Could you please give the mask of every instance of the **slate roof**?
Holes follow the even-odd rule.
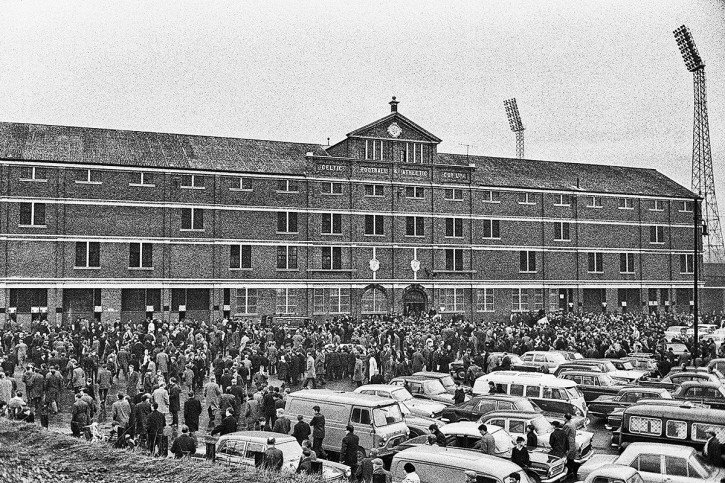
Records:
[[[471,156],[439,153],[437,162],[442,164],[465,165],[473,162],[476,167],[476,177],[480,183],[490,186],[518,188],[530,188],[550,190],[565,190],[620,194],[660,196],[693,198],[695,196],[692,192],[656,170],[651,169],[604,165],[546,161],[512,158],[503,158],[483,156]]]
[[[6,159],[38,160],[71,163],[188,169],[197,169],[244,172],[299,173],[303,170],[306,152],[312,152],[320,157],[327,155],[321,145],[300,143],[133,131],[17,123],[0,123],[0,157]]]
[[[0,158],[34,161],[144,167],[292,174],[301,174],[305,167],[305,156],[309,151],[320,157],[330,156],[322,145],[317,144],[119,130],[20,123],[0,122]],[[438,153],[436,163],[464,166],[474,162],[478,182],[487,186],[518,188],[584,191],[605,193],[693,198],[694,193],[653,169],[574,163]]]

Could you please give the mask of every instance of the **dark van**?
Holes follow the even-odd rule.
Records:
[[[707,430],[713,430],[721,441],[725,441],[725,410],[719,410],[700,407],[693,407],[689,404],[678,406],[648,404],[646,405],[634,405],[624,409],[622,423],[619,429],[613,432],[612,444],[622,447],[631,442],[650,442],[676,444],[689,446],[702,450],[707,439]]]

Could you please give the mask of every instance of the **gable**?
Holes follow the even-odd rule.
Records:
[[[417,141],[439,144],[441,139],[419,126],[398,112],[394,112],[383,118],[349,133],[347,137],[357,137],[383,139]]]

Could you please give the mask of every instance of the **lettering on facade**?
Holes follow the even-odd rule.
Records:
[[[322,171],[339,172],[345,171],[346,167],[341,165],[323,164],[318,164],[317,167],[318,171]]]
[[[468,181],[469,177],[468,173],[462,172],[452,172],[444,171],[441,176],[443,180],[454,181]]]
[[[425,170],[421,170],[405,168],[397,168],[393,170],[395,175],[411,177],[424,178],[428,178],[429,172]]]
[[[377,167],[361,166],[360,169],[360,173],[363,174],[384,175],[388,175],[388,168],[381,167]]]

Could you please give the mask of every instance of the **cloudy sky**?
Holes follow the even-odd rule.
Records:
[[[458,2],[397,0],[393,2],[330,1],[197,2],[103,1],[84,2],[5,0],[0,18],[0,120],[325,143],[339,141],[345,134],[388,113],[390,96],[397,95],[402,113],[443,139],[441,152],[464,152],[468,143],[472,154],[511,156],[515,153],[514,135],[509,131],[502,100],[516,96],[526,130],[526,154],[528,158],[654,167],[689,187],[692,138],[692,76],[685,68],[671,32],[682,24],[689,26],[706,64],[710,125],[717,189],[722,200],[725,188],[725,1],[621,0],[517,0]]]

